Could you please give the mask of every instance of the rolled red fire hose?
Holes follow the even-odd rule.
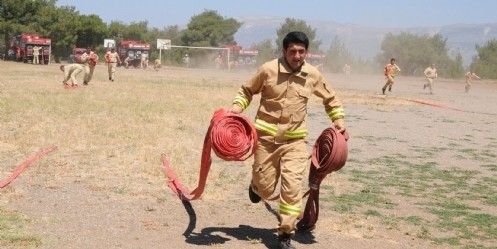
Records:
[[[45,155],[55,150],[57,146],[52,146],[40,152],[39,152],[25,161],[22,165],[18,167],[16,171],[14,171],[12,175],[0,183],[0,189],[3,188],[9,184],[31,164],[31,163]]]
[[[255,128],[250,121],[246,117],[239,114],[230,113],[223,109],[219,109],[214,114],[204,140],[200,169],[199,182],[197,187],[192,191],[187,190],[179,181],[176,175],[170,165],[166,154],[162,154],[163,169],[169,180],[168,185],[181,200],[188,201],[198,199],[202,194],[205,188],[207,176],[212,162],[211,153],[212,149],[219,158],[228,161],[243,161],[250,157],[255,152],[257,145],[257,134]]]
[[[297,224],[297,228],[300,230],[305,231],[313,229],[319,215],[319,194],[320,184],[327,175],[342,168],[345,164],[348,156],[348,150],[347,141],[349,137],[347,132],[341,133],[335,128],[330,127],[324,130],[318,138],[313,147],[311,155],[311,161],[309,177],[309,183],[310,189],[304,196],[309,196],[306,205],[302,219]]]

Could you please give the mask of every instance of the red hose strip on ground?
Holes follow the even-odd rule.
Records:
[[[9,177],[0,183],[0,189],[3,188],[9,184],[20,174],[24,171],[24,169],[28,167],[31,163],[45,155],[55,150],[57,146],[52,146],[40,152],[39,152],[27,160]]]
[[[309,196],[304,210],[302,219],[297,224],[297,228],[300,230],[305,231],[313,229],[316,222],[317,222],[319,213],[319,191],[322,180],[329,174],[340,169],[345,165],[348,155],[348,150],[347,141],[349,137],[347,131],[343,134],[336,129],[331,127],[324,130],[318,138],[313,147],[311,155],[311,161],[309,177],[309,183],[310,189],[304,196]]]
[[[192,191],[188,191],[179,181],[176,175],[170,166],[167,155],[162,153],[163,169],[169,180],[168,185],[181,200],[188,201],[198,199],[202,194],[205,188],[206,181],[212,161],[211,154],[211,149],[220,158],[227,161],[243,161],[250,157],[255,152],[257,145],[257,134],[255,128],[247,118],[239,114],[229,113],[223,109],[219,109],[214,114],[204,140],[198,186]]]

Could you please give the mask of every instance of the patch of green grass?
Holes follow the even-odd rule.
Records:
[[[491,171],[497,171],[497,164],[484,164],[486,165],[481,165],[481,167],[486,168],[487,168]]]
[[[0,245],[8,247],[38,247],[42,244],[40,237],[31,235],[24,234],[23,230],[24,226],[28,221],[26,218],[16,213],[5,211],[3,207],[0,207]]]
[[[466,246],[474,244],[475,240],[484,245],[497,238],[497,234],[495,216],[486,213],[480,208],[472,204],[465,203],[465,201],[477,202],[481,205],[497,206],[497,177],[482,177],[480,171],[457,167],[447,168],[440,168],[437,162],[425,160],[427,154],[435,156],[439,153],[450,151],[447,147],[434,147],[428,149],[414,148],[421,155],[417,161],[399,154],[377,157],[365,161],[355,160],[360,167],[356,167],[346,172],[350,181],[364,187],[358,192],[333,197],[328,196],[328,202],[335,204],[329,208],[341,213],[356,213],[361,212],[367,216],[376,217],[392,226],[403,222],[420,228],[416,235],[417,237],[430,240],[438,244],[444,244],[450,246]],[[382,210],[394,210],[399,205],[391,201],[392,196],[412,197],[430,200],[411,203],[414,207],[436,216],[435,220],[425,220],[419,216],[393,216],[388,218],[389,222],[386,221],[386,217],[382,215]],[[462,149],[455,153],[469,155],[473,157],[488,158],[493,156],[493,152],[470,149]],[[486,168],[493,169],[497,167],[493,164],[485,164]],[[374,170],[368,169],[367,165],[374,165]]]

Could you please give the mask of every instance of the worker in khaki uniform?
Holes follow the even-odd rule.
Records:
[[[108,72],[109,80],[114,81],[115,77],[116,67],[117,67],[117,63],[121,64],[121,60],[118,54],[115,50],[116,49],[112,47],[111,50],[106,53],[105,58],[108,69]]]
[[[81,55],[81,62],[83,63],[84,67],[85,77],[84,75],[84,80],[83,84],[86,85],[91,81],[94,71],[96,65],[98,61],[98,56],[92,49],[88,47],[86,52]]]
[[[299,32],[289,32],[283,40],[283,57],[264,63],[253,77],[241,86],[233,101],[230,111],[234,113],[240,113],[247,108],[256,94],[260,94],[261,98],[255,121],[255,127],[258,133],[258,141],[252,168],[252,179],[249,188],[249,198],[254,203],[258,203],[262,198],[268,199],[274,194],[279,192],[279,224],[277,228],[279,248],[295,248],[291,243],[291,239],[295,233],[296,221],[302,211],[302,183],[309,155],[307,149],[307,138],[308,130],[306,125],[307,115],[307,103],[312,95],[321,98],[326,112],[334,126],[341,132],[345,132],[344,115],[344,110],[335,93],[323,76],[316,68],[304,61],[308,51],[309,41],[305,33]],[[277,189],[279,179],[281,183],[281,188]]]
[[[468,93],[472,86],[472,83],[473,79],[482,79],[472,70],[471,70],[467,72],[465,76],[466,81],[465,92]]]
[[[39,59],[41,47],[39,47],[35,45],[32,49],[33,51],[33,59],[32,63],[35,64],[40,64]]]
[[[154,70],[157,71],[161,68],[161,63],[160,59],[155,59],[154,64]]]
[[[390,63],[385,66],[384,69],[384,74],[387,80],[387,81],[383,87],[382,88],[382,92],[384,95],[387,88],[388,88],[389,92],[391,92],[393,84],[394,84],[394,79],[396,75],[396,73],[401,71],[401,69],[395,64],[396,60],[393,58],[391,58]]]
[[[60,67],[60,70],[64,72],[64,78],[63,83],[64,85],[68,85],[67,83],[71,78],[72,85],[73,87],[77,87],[78,85],[77,81],[76,76],[80,74],[84,69],[83,65],[75,63],[72,64],[65,65],[61,65]]]
[[[140,57],[141,61],[139,62],[141,62],[140,67],[143,69],[147,69],[149,60],[148,57],[148,55],[144,53],[142,53]]]
[[[438,77],[437,70],[435,67],[435,64],[430,64],[432,65],[428,67],[424,70],[424,74],[427,80],[427,82],[428,83],[424,84],[423,89],[427,89],[425,88],[429,86],[430,94],[433,94],[434,79]]]

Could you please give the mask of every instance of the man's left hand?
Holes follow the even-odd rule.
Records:
[[[344,119],[342,118],[338,119],[337,119],[333,121],[334,127],[341,133],[345,132],[346,129]]]

